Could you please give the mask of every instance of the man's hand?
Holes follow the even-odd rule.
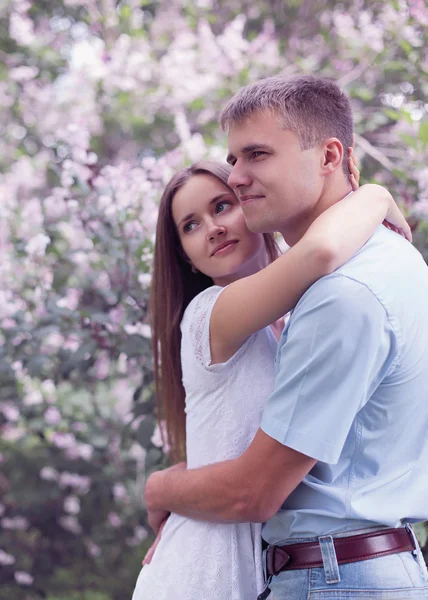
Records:
[[[158,535],[161,527],[169,516],[170,512],[159,508],[155,509],[151,506],[147,499],[156,497],[156,487],[162,477],[162,474],[169,471],[186,470],[187,466],[185,462],[181,462],[162,471],[153,473],[147,480],[145,488],[145,492],[148,518],[148,523],[156,535]],[[150,494],[147,492],[150,491]]]

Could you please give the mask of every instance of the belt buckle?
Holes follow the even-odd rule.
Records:
[[[271,545],[266,550],[266,571],[268,575],[277,576],[290,561],[291,557],[288,553],[279,546]],[[280,557],[278,567],[276,567],[276,557]]]

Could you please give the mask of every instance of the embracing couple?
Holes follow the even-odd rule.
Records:
[[[352,154],[353,122],[348,98],[334,82],[308,75],[290,79],[268,78],[240,90],[228,103],[220,119],[228,135],[228,165],[202,161],[176,174],[165,189],[159,211],[152,290],[152,324],[159,402],[175,458],[187,460],[149,477],[144,494],[150,522],[158,537],[137,581],[133,600],[323,600],[428,598],[427,571],[410,523],[428,519],[428,269],[419,253],[409,244],[410,230],[387,190],[377,185],[358,186],[359,173]],[[272,234],[279,231],[291,249],[280,255]],[[292,311],[285,327],[282,317]]]

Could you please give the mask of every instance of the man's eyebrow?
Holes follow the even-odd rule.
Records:
[[[219,194],[214,197],[209,201],[209,205],[211,205],[225,197],[231,195],[235,196],[234,192],[231,190],[232,191],[223,192]],[[195,213],[190,213],[183,217],[178,224],[179,226],[185,222],[191,219],[195,216]]]
[[[251,153],[251,152],[265,149],[267,150],[271,149],[269,145],[258,143],[253,143],[243,147],[240,152],[245,155]],[[236,160],[236,157],[232,154],[228,154],[226,160],[230,165],[232,160]]]

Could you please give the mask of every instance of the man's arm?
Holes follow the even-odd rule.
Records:
[[[315,464],[315,460],[281,444],[259,429],[249,448],[238,458],[190,470],[168,470],[155,473],[148,479],[145,492],[146,505],[149,512],[153,511],[166,510],[193,518],[216,522],[262,522],[274,515],[288,496]]]

